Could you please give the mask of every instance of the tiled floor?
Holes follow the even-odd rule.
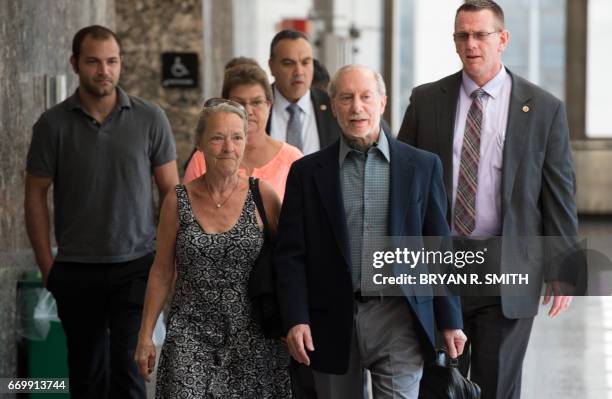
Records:
[[[523,399],[600,399],[612,398],[612,381],[608,381],[607,375],[612,369],[607,369],[612,363],[612,350],[606,356],[607,346],[612,349],[612,341],[606,331],[612,331],[606,329],[606,314],[608,314],[612,323],[612,297],[580,297],[575,298],[569,310],[564,314],[553,319],[542,313],[536,319],[523,369]]]
[[[524,365],[522,399],[612,399],[612,297],[608,296],[575,297],[572,305],[566,313],[553,319],[546,315],[544,309],[536,319]],[[612,217],[587,217],[581,219],[581,235],[586,237],[600,254],[612,260]],[[591,285],[607,286],[610,269],[594,276],[592,272],[589,281]]]

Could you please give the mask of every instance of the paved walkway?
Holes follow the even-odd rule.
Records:
[[[575,298],[570,309],[564,314],[552,319],[543,312],[536,318],[532,335],[524,365],[522,399],[603,399],[612,398],[612,297],[581,297]]]
[[[576,297],[567,312],[553,319],[547,316],[543,307],[535,321],[533,331],[524,365],[522,399],[612,399],[612,296],[591,297]],[[581,219],[580,228],[582,236],[588,237],[589,247],[600,252],[608,258],[612,260],[612,219],[608,217],[589,217]],[[600,286],[600,293],[611,288],[612,270],[606,266],[597,274],[592,267],[589,271],[589,286]],[[590,267],[595,263],[602,267],[602,262],[591,262]]]

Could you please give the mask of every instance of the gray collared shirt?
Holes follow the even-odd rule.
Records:
[[[390,157],[389,144],[386,136],[381,129],[378,141],[365,152],[350,147],[343,137],[340,141],[339,160],[341,184],[345,216],[347,223],[351,263],[351,272],[354,292],[360,289],[362,249],[365,237],[381,237],[388,234],[388,215],[390,184]]]
[[[101,125],[83,107],[76,92],[66,100],[45,112],[35,124],[26,167],[29,174],[53,178],[55,236],[58,247],[57,261],[88,263],[117,263],[136,259],[154,250],[155,228],[155,210],[153,206],[152,172],[154,168],[176,159],[176,152],[174,138],[166,116],[159,107],[137,97],[130,96],[117,87],[117,104]]]

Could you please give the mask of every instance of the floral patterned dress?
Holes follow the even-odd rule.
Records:
[[[161,355],[157,377],[156,398],[290,398],[290,384],[287,370],[288,354],[280,340],[267,339],[251,316],[251,304],[247,295],[247,286],[251,269],[263,244],[263,234],[257,225],[256,208],[250,189],[237,223],[227,233],[207,234],[194,217],[189,199],[184,185],[178,185],[176,189],[180,224],[176,242],[177,281],[168,321],[167,332]]]

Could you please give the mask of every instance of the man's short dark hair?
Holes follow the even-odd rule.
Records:
[[[495,18],[500,24],[499,28],[504,30],[505,24],[504,13],[502,9],[495,1],[491,0],[465,0],[463,4],[457,9],[455,17],[455,22],[460,11],[469,12],[476,12],[484,10],[490,10],[493,14]]]
[[[103,26],[97,25],[93,25],[82,28],[75,35],[73,39],[72,46],[72,56],[78,61],[80,55],[82,43],[86,37],[90,36],[94,39],[99,40],[104,40],[109,38],[113,38],[116,42],[119,48],[120,53],[121,55],[121,44],[119,39],[115,33],[111,30]]]
[[[270,59],[274,59],[274,49],[279,42],[286,39],[291,40],[305,39],[308,43],[308,37],[304,33],[299,31],[291,30],[286,29],[279,32],[275,35],[271,42],[270,49]]]

